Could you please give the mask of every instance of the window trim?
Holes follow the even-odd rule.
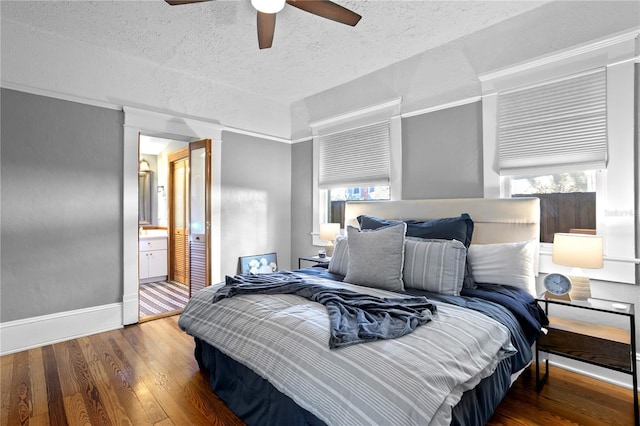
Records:
[[[313,229],[311,233],[313,246],[324,246],[325,242],[319,239],[319,224],[327,221],[328,215],[328,201],[327,190],[319,189],[319,142],[317,136],[346,130],[386,120],[389,120],[390,140],[390,194],[391,200],[400,200],[402,193],[402,139],[400,110],[402,98],[397,98],[386,102],[314,122],[310,123],[313,137],[312,159],[313,163],[312,180],[312,219]]]

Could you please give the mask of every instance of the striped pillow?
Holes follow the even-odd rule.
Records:
[[[455,240],[425,239],[407,237],[405,241],[405,253],[403,279],[405,288],[413,288],[442,294],[458,296],[463,286],[467,250],[462,242]]]
[[[330,272],[342,275],[347,275],[349,261],[348,244],[348,240],[345,238],[341,238],[343,239],[336,240],[333,254],[330,261],[328,268],[329,272]]]

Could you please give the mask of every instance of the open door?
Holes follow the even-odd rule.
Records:
[[[211,154],[211,140],[201,140],[189,144],[189,146],[173,152],[169,156],[170,185],[169,192],[169,279],[189,285],[190,295],[210,284],[210,204],[211,170],[210,162]]]

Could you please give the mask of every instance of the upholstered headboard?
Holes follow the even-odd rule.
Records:
[[[364,214],[390,220],[408,220],[412,219],[423,220],[458,216],[463,213],[468,213],[474,222],[473,244],[482,244],[516,242],[533,239],[539,240],[540,228],[540,202],[538,198],[523,198],[493,199],[471,198],[468,199],[447,199],[384,201],[346,202],[345,211],[345,225],[357,226],[357,216]]]

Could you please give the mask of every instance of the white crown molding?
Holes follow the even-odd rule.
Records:
[[[40,316],[0,323],[0,355],[4,355],[85,336],[112,330],[123,327],[123,312],[122,303],[110,304]]]
[[[150,117],[154,113],[159,116],[172,117],[176,117],[176,114],[169,112],[153,112],[133,107],[101,101],[51,90],[38,88],[34,87],[2,80],[0,83],[0,87],[25,93],[47,97],[72,102],[108,109],[121,111],[125,109],[141,111],[147,112]],[[221,124],[210,122],[211,125],[215,127],[217,133],[224,131],[246,135],[268,140],[291,144],[295,142],[290,139],[274,136],[258,132],[233,127]],[[194,118],[184,117],[185,123],[190,122],[196,122],[200,123],[208,121],[200,118]],[[296,141],[308,140],[311,137],[302,139]]]
[[[289,144],[296,143],[290,139],[274,136],[252,131],[241,129],[236,128],[228,126],[223,126],[223,131],[227,131],[227,132],[245,135],[258,138]]]
[[[541,57],[535,60],[526,62],[495,71],[478,75],[478,78],[482,83],[534,69],[543,66],[553,64],[566,59],[569,59],[601,49],[610,47],[620,43],[638,38],[640,35],[640,29],[634,29],[634,30],[618,34],[618,35],[580,46],[576,48],[572,48],[553,54]]]
[[[300,143],[302,142],[311,141],[313,140],[313,136],[310,135],[310,136],[300,138],[292,140],[291,143],[292,144]]]
[[[43,89],[2,80],[0,83],[0,87],[7,89],[12,90],[63,100],[93,106],[115,110],[122,110],[122,105],[119,105],[73,95],[63,93],[51,90]]]
[[[161,112],[152,111],[128,106],[123,106],[124,116],[124,127],[134,128],[143,131],[149,131],[151,136],[164,136],[179,135],[183,137],[206,138],[221,140],[221,134],[224,127],[217,123]]]
[[[412,111],[413,112],[402,113],[401,116],[403,118],[408,118],[416,116],[434,112],[451,108],[468,104],[476,102],[481,101],[482,97],[480,96],[476,96],[474,97],[468,98],[457,101],[426,108]]]
[[[399,116],[402,97],[399,97],[382,103],[374,105],[361,109],[352,111],[312,122],[308,124],[315,136],[320,131],[330,127],[334,127],[352,121],[361,119],[372,116],[383,115],[388,119]]]

